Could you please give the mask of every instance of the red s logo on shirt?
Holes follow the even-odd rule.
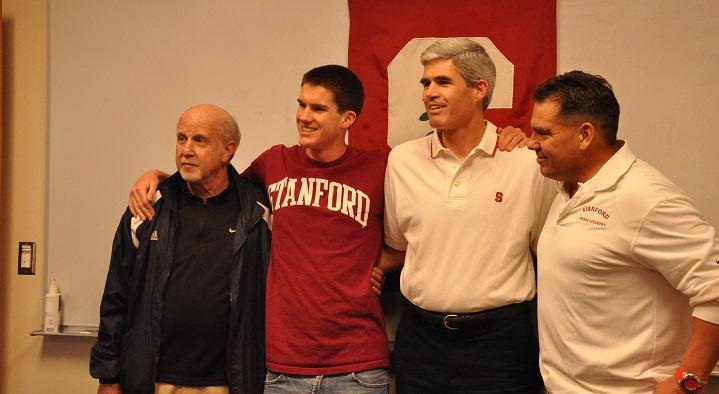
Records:
[[[503,193],[501,192],[496,192],[495,197],[495,202],[501,203],[503,199]]]

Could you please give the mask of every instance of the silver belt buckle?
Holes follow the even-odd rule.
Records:
[[[445,315],[443,319],[443,324],[446,329],[451,330],[457,330],[460,328],[450,326],[448,323],[448,319],[452,318],[456,318],[459,316],[455,314],[447,314],[449,315]]]

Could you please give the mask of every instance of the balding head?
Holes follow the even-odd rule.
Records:
[[[193,194],[200,196],[207,195],[214,195],[214,191],[221,187],[220,191],[226,187],[227,179],[227,173],[226,168],[233,156],[239,142],[239,132],[236,123],[230,114],[219,106],[208,104],[200,104],[188,108],[180,117],[177,124],[176,165],[183,179],[187,181]]]
[[[222,130],[224,141],[233,141],[239,146],[241,135],[238,126],[233,116],[228,112],[219,106],[212,104],[200,104],[189,107],[180,117],[178,121],[178,127],[184,116],[195,116],[204,117],[207,121],[215,123],[214,126]]]

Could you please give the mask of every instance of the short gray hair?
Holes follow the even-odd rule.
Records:
[[[483,102],[483,110],[486,110],[490,104],[496,80],[496,68],[493,62],[482,45],[472,40],[465,38],[445,38],[437,41],[430,46],[421,54],[420,58],[422,65],[426,65],[432,61],[444,59],[451,59],[453,63],[466,82],[468,86],[472,87],[478,80],[485,80],[488,84],[488,90]]]
[[[238,145],[239,145],[241,137],[240,131],[235,119],[232,115],[228,113],[223,123],[223,135],[226,141],[234,141]]]

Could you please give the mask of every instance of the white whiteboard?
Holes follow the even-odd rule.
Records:
[[[328,63],[346,64],[349,17],[346,3],[338,0],[284,1],[215,0],[206,2],[169,0],[152,1],[50,0],[48,226],[47,275],[59,279],[65,305],[64,325],[96,325],[113,234],[126,204],[128,188],[143,170],[154,167],[174,172],[174,130],[177,117],[189,105],[208,101],[224,107],[236,116],[243,138],[233,163],[241,170],[269,144],[295,144],[294,114],[301,75],[312,67]],[[686,1],[558,0],[558,66],[561,71],[579,69],[604,75],[614,86],[622,107],[620,137],[628,139],[635,153],[658,167],[687,191],[714,225],[719,227],[719,209],[711,202],[719,197],[716,176],[719,160],[710,150],[719,143],[714,127],[719,121],[719,112],[712,107],[719,101],[719,25],[719,3],[711,1]]]
[[[156,1],[60,0],[50,2],[50,61],[48,275],[56,277],[61,285],[64,303],[64,325],[98,325],[99,303],[107,270],[113,235],[126,204],[129,187],[144,169],[156,168],[174,171],[175,126],[180,113],[193,104],[206,102],[219,104],[236,116],[243,138],[233,161],[240,172],[262,151],[272,143],[296,144],[294,116],[301,77],[308,69],[323,64],[347,64],[348,8],[342,1],[322,1],[311,7],[307,2],[214,0],[209,2],[166,0]],[[314,24],[304,18],[312,8]]]

